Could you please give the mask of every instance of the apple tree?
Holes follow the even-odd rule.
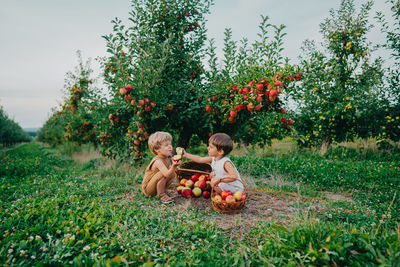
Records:
[[[381,30],[386,36],[386,41],[382,46],[390,52],[392,59],[394,59],[394,63],[387,71],[388,74],[386,78],[388,86],[387,87],[387,102],[381,107],[380,111],[385,117],[381,120],[380,127],[381,130],[377,140],[382,143],[387,143],[391,140],[396,142],[400,140],[400,0],[389,0],[390,8],[393,21],[394,21],[392,25],[390,25],[381,12],[377,14],[378,20],[382,25]]]
[[[147,146],[147,138],[152,132],[160,130],[168,131],[177,137],[176,145],[186,147],[193,133],[201,132],[205,125],[205,120],[201,117],[203,113],[202,102],[205,89],[203,83],[204,69],[202,65],[204,54],[203,46],[206,39],[205,20],[204,16],[209,10],[212,0],[196,0],[192,1],[174,0],[153,1],[149,0],[132,1],[130,16],[131,25],[127,27],[117,17],[113,22],[113,33],[105,36],[109,56],[103,59],[104,79],[109,95],[109,103],[107,109],[107,119],[102,121],[100,125],[100,135],[103,152],[110,157],[117,157],[121,159],[131,158],[138,162],[144,157]]]
[[[373,52],[366,36],[372,26],[368,21],[369,12],[372,6],[372,2],[368,2],[362,5],[360,12],[356,13],[353,1],[342,1],[338,10],[331,10],[330,15],[320,26],[320,31],[323,35],[325,52],[321,52],[316,47],[315,43],[311,41],[305,41],[301,61],[303,80],[291,89],[290,96],[295,100],[297,108],[296,130],[305,137],[306,145],[320,145],[323,150],[328,149],[332,142],[339,142],[362,135],[371,134],[371,121],[368,121],[370,109],[383,93],[381,60],[379,58],[373,61],[371,57]],[[363,126],[367,125],[367,129],[358,126]]]
[[[232,33],[230,29],[226,29],[223,49],[224,55],[222,67],[218,67],[218,61],[213,40],[211,40],[207,53],[209,58],[209,70],[206,74],[207,82],[207,104],[205,108],[205,113],[211,132],[225,132],[229,134],[236,140],[248,144],[261,144],[270,143],[272,138],[280,138],[289,134],[292,120],[286,116],[284,96],[286,88],[293,82],[301,79],[301,75],[295,71],[294,67],[288,64],[288,60],[285,60],[282,54],[283,49],[284,25],[277,26],[268,23],[268,17],[263,17],[260,26],[259,39],[249,45],[247,39],[243,39],[239,44],[231,39]],[[269,32],[275,32],[272,36]]]

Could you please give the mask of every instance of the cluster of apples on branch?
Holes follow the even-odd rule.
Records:
[[[184,178],[180,180],[179,184],[180,184],[177,188],[177,192],[183,196],[183,197],[190,198],[191,196],[195,197],[199,197],[202,196],[205,198],[210,198],[211,194],[211,180],[209,175],[207,174],[195,173],[188,179]]]

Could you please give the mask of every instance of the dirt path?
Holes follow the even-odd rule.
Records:
[[[19,143],[10,147],[7,147],[0,149],[0,154],[4,153],[8,151],[13,150],[25,144],[28,144],[25,142],[23,143]]]

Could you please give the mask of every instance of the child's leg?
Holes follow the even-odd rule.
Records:
[[[160,198],[160,200],[164,203],[168,203],[173,201],[166,193],[166,191],[169,185],[171,184],[172,180],[173,179],[166,179],[164,176],[157,184],[157,194]]]

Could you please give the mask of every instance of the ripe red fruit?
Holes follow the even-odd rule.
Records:
[[[248,85],[250,86],[253,86],[254,82],[252,81],[250,82],[249,83]]]
[[[129,84],[124,88],[128,91],[126,92],[131,92],[132,90],[132,85]]]
[[[237,90],[237,85],[233,85],[235,86],[232,86],[232,90],[235,91]]]
[[[290,119],[288,122],[289,125],[291,125],[295,122],[294,121]]]
[[[210,194],[211,196],[210,192],[206,191],[203,192],[203,197],[206,198],[210,198]]]
[[[148,104],[149,103],[149,99],[147,98],[145,98],[144,101],[145,104]]]
[[[295,77],[295,79],[301,79],[302,77],[300,74],[296,74]]]
[[[257,104],[254,109],[258,111],[259,110],[261,109],[261,105],[259,104]]]
[[[262,96],[260,94],[256,99],[257,101],[261,102],[262,100]]]
[[[204,109],[208,112],[211,112],[211,108],[212,107],[208,106]]]
[[[146,106],[145,109],[145,111],[149,112],[150,111],[150,107],[148,106]]]
[[[231,111],[230,112],[230,116],[232,117],[236,117],[237,116],[237,112],[233,110]]]
[[[275,84],[276,87],[278,87],[282,85],[282,82],[280,81],[276,81]]]
[[[229,103],[228,102],[227,100],[224,100],[224,103],[225,105]]]
[[[131,95],[125,95],[125,97],[124,97],[127,102],[130,102],[131,100]]]
[[[190,180],[194,181],[192,182],[197,182],[199,179],[200,174],[196,173],[197,174],[193,174],[190,178]]]
[[[184,186],[187,181],[187,179],[181,179],[180,181],[180,185]]]
[[[232,192],[230,190],[226,190],[222,192],[221,195],[222,199],[225,200],[227,196],[232,195]]]
[[[119,91],[119,92],[121,95],[125,95],[127,92],[128,91],[124,88],[121,88]]]
[[[286,122],[286,120],[283,116],[283,118],[281,118],[281,122]]]
[[[247,110],[250,111],[254,109],[254,107],[253,103],[250,102],[247,106]]]
[[[136,102],[137,101],[133,100],[131,101],[131,105],[136,106]]]
[[[150,105],[153,109],[156,105],[154,102],[151,102]]]
[[[260,83],[256,85],[257,90],[261,90],[259,91],[263,90],[263,86],[264,88],[263,84]]]
[[[187,17],[191,15],[189,13],[185,13],[186,18]]]
[[[245,100],[249,98],[249,96],[245,95],[244,97],[243,95],[243,100]]]
[[[238,104],[235,108],[236,111],[240,111],[241,109],[241,105]]]
[[[245,94],[249,93],[249,87],[248,89],[247,87],[243,89],[243,94]]]
[[[239,89],[238,92],[239,94],[243,94],[243,89]]]
[[[140,141],[139,140],[135,140],[134,143],[135,145],[139,145],[140,143]]]
[[[139,106],[143,106],[145,102],[143,101],[145,100],[141,99],[138,101],[139,105]]]
[[[182,193],[182,197],[183,196],[187,198],[189,198],[191,196],[192,190],[189,188],[185,187],[182,191],[181,195]]]

